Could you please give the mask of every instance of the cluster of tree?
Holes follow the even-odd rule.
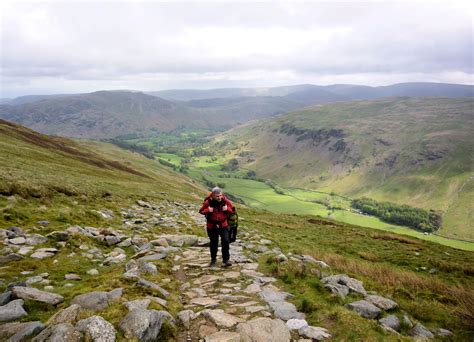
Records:
[[[432,232],[437,230],[441,227],[442,221],[442,217],[440,213],[432,210],[426,210],[405,205],[401,205],[389,202],[378,202],[372,199],[363,197],[363,198],[353,200],[351,204],[353,208],[357,209],[364,213],[378,217],[386,222],[407,226],[424,232]]]
[[[229,162],[223,165],[222,164],[221,171],[225,171],[232,172],[237,170],[239,166],[238,160],[234,158],[230,160],[229,161]]]
[[[203,176],[203,180],[206,186],[210,189],[211,189],[217,186],[222,189],[223,189],[227,186],[226,185],[225,183],[217,182],[217,183],[210,180],[204,177]]]
[[[153,159],[155,158],[154,153],[148,147],[131,143],[124,140],[115,138],[116,139],[112,139],[106,140],[106,141],[124,149],[139,153],[145,156],[146,158]]]
[[[181,163],[179,166],[175,164],[168,160],[162,158],[158,158],[158,162],[163,165],[173,168],[173,170],[183,173],[187,173],[187,172],[189,169],[189,167],[186,162],[181,161]]]
[[[274,189],[275,193],[282,195],[284,195],[286,194],[284,190],[274,183],[269,179],[265,181],[265,185],[266,184]]]

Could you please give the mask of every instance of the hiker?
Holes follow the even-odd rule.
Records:
[[[227,267],[231,266],[229,251],[230,235],[230,230],[227,216],[233,212],[234,208],[230,200],[225,197],[222,191],[219,187],[214,187],[211,192],[205,200],[199,212],[200,213],[206,216],[207,222],[207,233],[210,239],[210,247],[211,261],[209,265],[211,268],[216,266],[217,251],[218,249],[219,236],[221,237],[222,257],[223,262],[222,266]]]

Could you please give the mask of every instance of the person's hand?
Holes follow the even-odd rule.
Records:
[[[214,209],[212,208],[214,207],[209,207],[208,209],[210,210],[208,211],[212,213]]]
[[[227,205],[224,205],[222,209],[224,210],[222,211],[227,211],[228,209]]]

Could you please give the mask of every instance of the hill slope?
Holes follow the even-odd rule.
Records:
[[[452,237],[474,239],[470,206],[465,199],[472,195],[473,154],[472,141],[474,134],[474,100],[470,98],[453,99],[439,98],[389,98],[373,101],[360,101],[317,106],[289,113],[281,117],[237,128],[219,137],[231,141],[240,148],[230,151],[239,161],[241,167],[255,170],[259,176],[270,179],[287,186],[305,187],[328,192],[332,191],[352,197],[367,196],[375,199],[392,201],[430,209],[437,209],[445,212],[445,224],[439,233]]]
[[[472,339],[473,265],[474,254],[419,240],[335,222],[311,216],[277,215],[238,206],[242,220],[238,240],[232,246],[231,255],[235,263],[230,270],[207,267],[209,251],[205,244],[202,217],[196,212],[207,190],[182,175],[160,166],[157,162],[103,143],[71,140],[46,136],[17,125],[0,121],[0,235],[2,239],[0,285],[2,318],[14,321],[2,323],[0,338],[4,340],[17,333],[28,339],[40,333],[42,337],[67,333],[86,338],[93,332],[95,337],[115,336],[117,341],[140,340],[141,329],[133,329],[133,321],[148,329],[149,316],[161,319],[146,332],[156,340],[185,340],[188,334],[202,338],[220,329],[235,331],[233,336],[245,333],[226,319],[256,323],[255,319],[268,315],[284,328],[288,313],[306,317],[309,324],[323,327],[336,340],[409,340],[410,327],[403,325],[399,329],[402,337],[382,329],[376,320],[364,318],[344,305],[364,298],[363,294],[353,291],[346,296],[333,296],[319,277],[320,273],[336,275],[345,273],[362,282],[355,282],[358,291],[367,290],[392,299],[400,306],[389,312],[378,312],[386,318],[391,313],[401,319],[405,314],[412,323],[422,324],[436,334],[439,328],[449,329],[454,335],[449,340],[460,341]],[[15,317],[6,305],[16,305]],[[314,258],[329,264],[331,268],[324,268]],[[209,303],[215,310],[202,312]],[[275,304],[272,296],[285,299]],[[279,290],[289,291],[293,297],[288,297]],[[304,337],[293,331],[292,338]],[[184,317],[190,315],[188,328]],[[93,330],[95,323],[103,328]],[[138,304],[142,309],[132,310]]]

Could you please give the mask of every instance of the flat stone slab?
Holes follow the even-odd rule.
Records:
[[[221,276],[213,275],[204,275],[199,278],[193,281],[195,282],[192,283],[199,285],[207,284],[208,283],[212,283],[222,278]]]
[[[241,273],[236,271],[231,271],[230,272],[226,272],[222,275],[226,278],[229,279],[234,279],[240,277]]]
[[[260,297],[267,302],[280,302],[290,297],[292,297],[292,295],[286,292],[281,291],[277,291],[269,288],[264,288],[262,292],[260,293]]]
[[[30,300],[56,305],[64,301],[64,297],[60,295],[44,291],[39,290],[35,288],[18,286],[15,286],[12,288],[12,292],[15,297],[23,299]]]
[[[195,298],[190,301],[191,304],[198,305],[206,307],[213,307],[218,305],[219,303],[219,301],[208,297],[197,297],[199,298]]]
[[[226,313],[222,310],[204,310],[201,314],[212,322],[217,326],[223,328],[230,328],[239,323],[243,322],[243,320],[237,317],[230,314]]]
[[[371,319],[376,318],[381,314],[381,309],[369,302],[364,300],[360,300],[360,301],[353,302],[345,305],[347,308],[356,312],[361,316],[365,318]]]
[[[250,341],[254,342],[261,341],[282,342],[286,342],[290,341],[291,336],[288,328],[284,322],[278,319],[262,318],[257,318],[237,325],[236,332],[240,334],[242,341]]]

